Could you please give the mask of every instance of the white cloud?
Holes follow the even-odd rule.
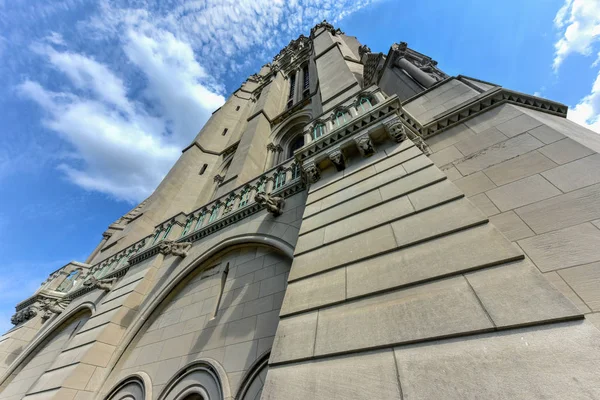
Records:
[[[224,103],[225,79],[243,79],[238,76],[252,73],[251,69],[270,61],[265,55],[274,55],[293,38],[301,33],[308,34],[310,28],[324,19],[335,22],[372,2],[368,0],[355,1],[303,0],[291,2],[265,0],[147,1],[139,8],[130,8],[117,1],[101,1],[98,13],[76,27],[93,42],[77,47],[86,49],[75,51],[59,32],[52,31],[32,47],[33,51],[45,59],[50,67],[67,79],[68,86],[59,85],[41,78],[27,80],[19,85],[19,92],[39,105],[45,112],[44,126],[56,132],[74,148],[74,154],[60,161],[59,170],[72,182],[86,189],[102,192],[130,202],[136,202],[149,195],[209,117],[212,111]],[[107,42],[116,43],[117,48],[103,48]],[[103,44],[95,48],[94,41]]]
[[[555,57],[553,63],[553,68],[556,72],[564,60],[572,53],[576,53],[586,56],[591,55],[594,47],[600,39],[600,0],[565,0],[564,4],[557,13],[554,21],[555,27],[561,31],[561,37],[555,44]],[[600,133],[600,70],[589,94],[582,98],[575,107],[570,107],[567,118]],[[595,68],[600,64],[600,51],[590,67]]]
[[[582,125],[596,132],[600,133],[600,71],[592,87],[590,94],[581,99],[577,105],[569,110],[568,115],[569,119]]]
[[[60,92],[51,91],[37,82],[29,80],[19,85],[19,92],[39,104],[48,115],[42,124],[57,133],[75,148],[77,158],[63,161],[59,167],[72,182],[86,189],[99,191],[130,202],[136,202],[149,195],[179,156],[181,148],[187,145],[210,115],[211,111],[221,105],[225,99],[200,82],[210,80],[196,60],[190,46],[174,38],[171,34],[147,27],[158,39],[130,29],[123,45],[128,58],[144,73],[147,83],[144,100],[155,103],[162,109],[158,116],[151,116],[145,109],[148,103],[130,99],[123,81],[106,66],[85,55],[64,51],[58,51],[49,46],[35,45],[34,50],[45,57],[53,68],[65,75],[73,86],[72,90]]]
[[[594,43],[600,39],[600,0],[565,0],[564,4],[558,12],[554,20],[555,27],[561,31],[561,37],[555,44],[555,55],[553,63],[553,67],[556,72],[562,63],[571,53],[578,53],[586,56],[591,54]]]

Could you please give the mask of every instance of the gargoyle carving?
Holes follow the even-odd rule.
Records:
[[[318,181],[320,178],[320,171],[319,169],[314,162],[311,162],[304,167],[304,169],[307,175],[308,179],[310,183],[314,183]]]
[[[369,156],[373,154],[374,152],[374,148],[372,144],[372,142],[369,136],[365,135],[355,139],[355,142],[357,146],[360,153],[364,156]]]
[[[178,256],[182,258],[186,257],[190,248],[191,248],[192,244],[191,242],[176,242],[169,240],[163,240],[159,245],[159,252],[164,255],[171,255]]]
[[[341,171],[345,169],[345,162],[344,157],[340,149],[332,151],[332,152],[328,154],[329,158],[335,166],[337,170],[337,171]]]
[[[268,194],[259,192],[255,195],[255,199],[256,203],[260,204],[265,206],[268,211],[275,216],[279,216],[282,212],[285,204],[285,201],[283,197],[275,196]]]
[[[83,284],[85,287],[92,288],[97,288],[102,290],[106,292],[110,291],[113,285],[117,278],[107,279],[98,280],[96,277],[92,275],[91,277],[86,280]]]
[[[406,139],[407,135],[405,127],[399,119],[396,118],[391,121],[385,124],[385,128],[389,136],[398,143],[400,143]]]
[[[362,60],[363,55],[367,53],[371,53],[371,50],[369,46],[365,45],[361,45],[358,50],[359,54],[359,58],[361,58]]]
[[[37,311],[34,307],[30,306],[15,313],[11,318],[11,323],[15,325],[19,324],[28,320],[36,316],[37,315]]]
[[[34,306],[44,313],[41,318],[44,322],[50,318],[54,315],[58,315],[62,313],[66,309],[70,302],[70,300],[64,299],[42,299],[39,306]]]

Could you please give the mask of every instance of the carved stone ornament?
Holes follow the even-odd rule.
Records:
[[[40,309],[39,310],[43,312],[42,319],[43,323],[44,322],[49,319],[54,315],[58,315],[62,313],[66,309],[70,302],[70,300],[66,299],[42,299],[39,306],[35,306]]]
[[[11,323],[15,325],[17,325],[30,319],[36,316],[37,314],[37,310],[32,306],[26,308],[15,313],[11,318]]]
[[[178,256],[182,258],[186,257],[190,248],[192,247],[192,242],[177,242],[170,240],[163,240],[159,245],[159,252],[164,255],[171,255]]]
[[[221,177],[223,176],[217,174],[214,178],[214,182],[218,183],[222,183],[224,181],[224,177]]]
[[[269,212],[275,216],[279,216],[282,213],[285,203],[284,197],[274,196],[264,193],[257,193],[254,199],[258,204],[263,205]]]
[[[109,292],[116,281],[116,278],[108,279],[104,279],[100,280],[96,278],[96,277],[92,275],[83,283],[84,286],[90,288],[97,288],[102,290],[106,292]]]
[[[396,118],[384,124],[387,134],[394,140],[398,143],[400,143],[406,139],[407,135],[406,128],[398,118]]]
[[[320,178],[320,171],[319,169],[314,162],[310,162],[312,163],[309,163],[304,166],[304,170],[310,183],[314,183],[318,181]]]
[[[359,54],[359,58],[361,58],[362,60],[363,55],[368,54],[366,53],[371,53],[371,50],[369,46],[365,45],[361,45],[358,50]]]
[[[266,147],[268,151],[275,152],[277,151],[277,146],[272,143],[268,143]]]
[[[344,157],[341,151],[342,150],[337,149],[329,153],[328,156],[329,158],[335,166],[337,170],[337,171],[341,171],[346,168],[345,167],[345,162]]]
[[[374,148],[371,139],[368,135],[364,135],[355,139],[355,142],[361,155],[365,156],[369,156],[373,154],[374,152]]]
[[[322,21],[322,22],[315,25],[311,30],[311,34],[312,34],[317,30],[321,28],[324,28],[333,34],[336,32],[335,28],[329,23],[325,20]]]

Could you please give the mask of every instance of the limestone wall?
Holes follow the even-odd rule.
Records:
[[[563,118],[508,104],[491,110],[428,140],[432,153],[431,158],[508,239],[521,249],[544,276],[575,304],[588,320],[600,326],[600,250],[600,158],[599,136]]]

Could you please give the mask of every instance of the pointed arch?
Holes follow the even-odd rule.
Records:
[[[230,398],[229,385],[223,385],[223,382],[227,382],[227,376],[225,371],[221,365],[217,362],[207,358],[203,358],[187,365],[179,370],[175,374],[167,384],[158,398],[158,400],[184,400],[189,396],[198,395],[204,400],[222,400]]]
[[[237,394],[236,395],[235,400],[260,400],[260,399],[268,370],[268,362],[270,354],[270,350],[258,358],[249,369],[243,379]]]
[[[185,281],[193,274],[200,274],[203,269],[197,270],[201,267],[212,267],[211,263],[218,255],[238,247],[259,246],[268,247],[291,261],[294,249],[289,243],[278,237],[261,234],[244,234],[225,239],[201,254],[175,274],[167,279],[157,288],[151,299],[140,311],[135,320],[125,333],[121,343],[118,347],[114,356],[107,367],[112,372],[108,375],[119,372],[114,370],[125,355],[130,355],[127,351],[135,349],[135,341],[145,330],[154,313],[162,306],[170,295]],[[225,395],[230,392],[228,381],[221,378],[221,387]],[[218,364],[215,360],[211,365],[218,370]]]
[[[51,351],[57,351],[57,355],[66,347],[73,336],[95,312],[95,307],[93,303],[89,302],[84,302],[68,312],[64,312],[57,317],[47,322],[48,326],[42,329],[32,341],[19,355],[12,363],[9,367],[0,377],[0,384],[3,388],[0,392],[0,399],[10,396],[24,395],[46,371],[54,360],[53,356],[49,358],[46,368],[34,367],[39,369],[38,373],[33,376],[27,374],[27,379],[32,383],[26,387],[19,383],[19,374],[26,372],[31,361],[54,345],[58,348]]]
[[[107,400],[145,400],[153,398],[151,380],[148,374],[144,372],[138,372],[128,376],[119,381],[104,399]]]

